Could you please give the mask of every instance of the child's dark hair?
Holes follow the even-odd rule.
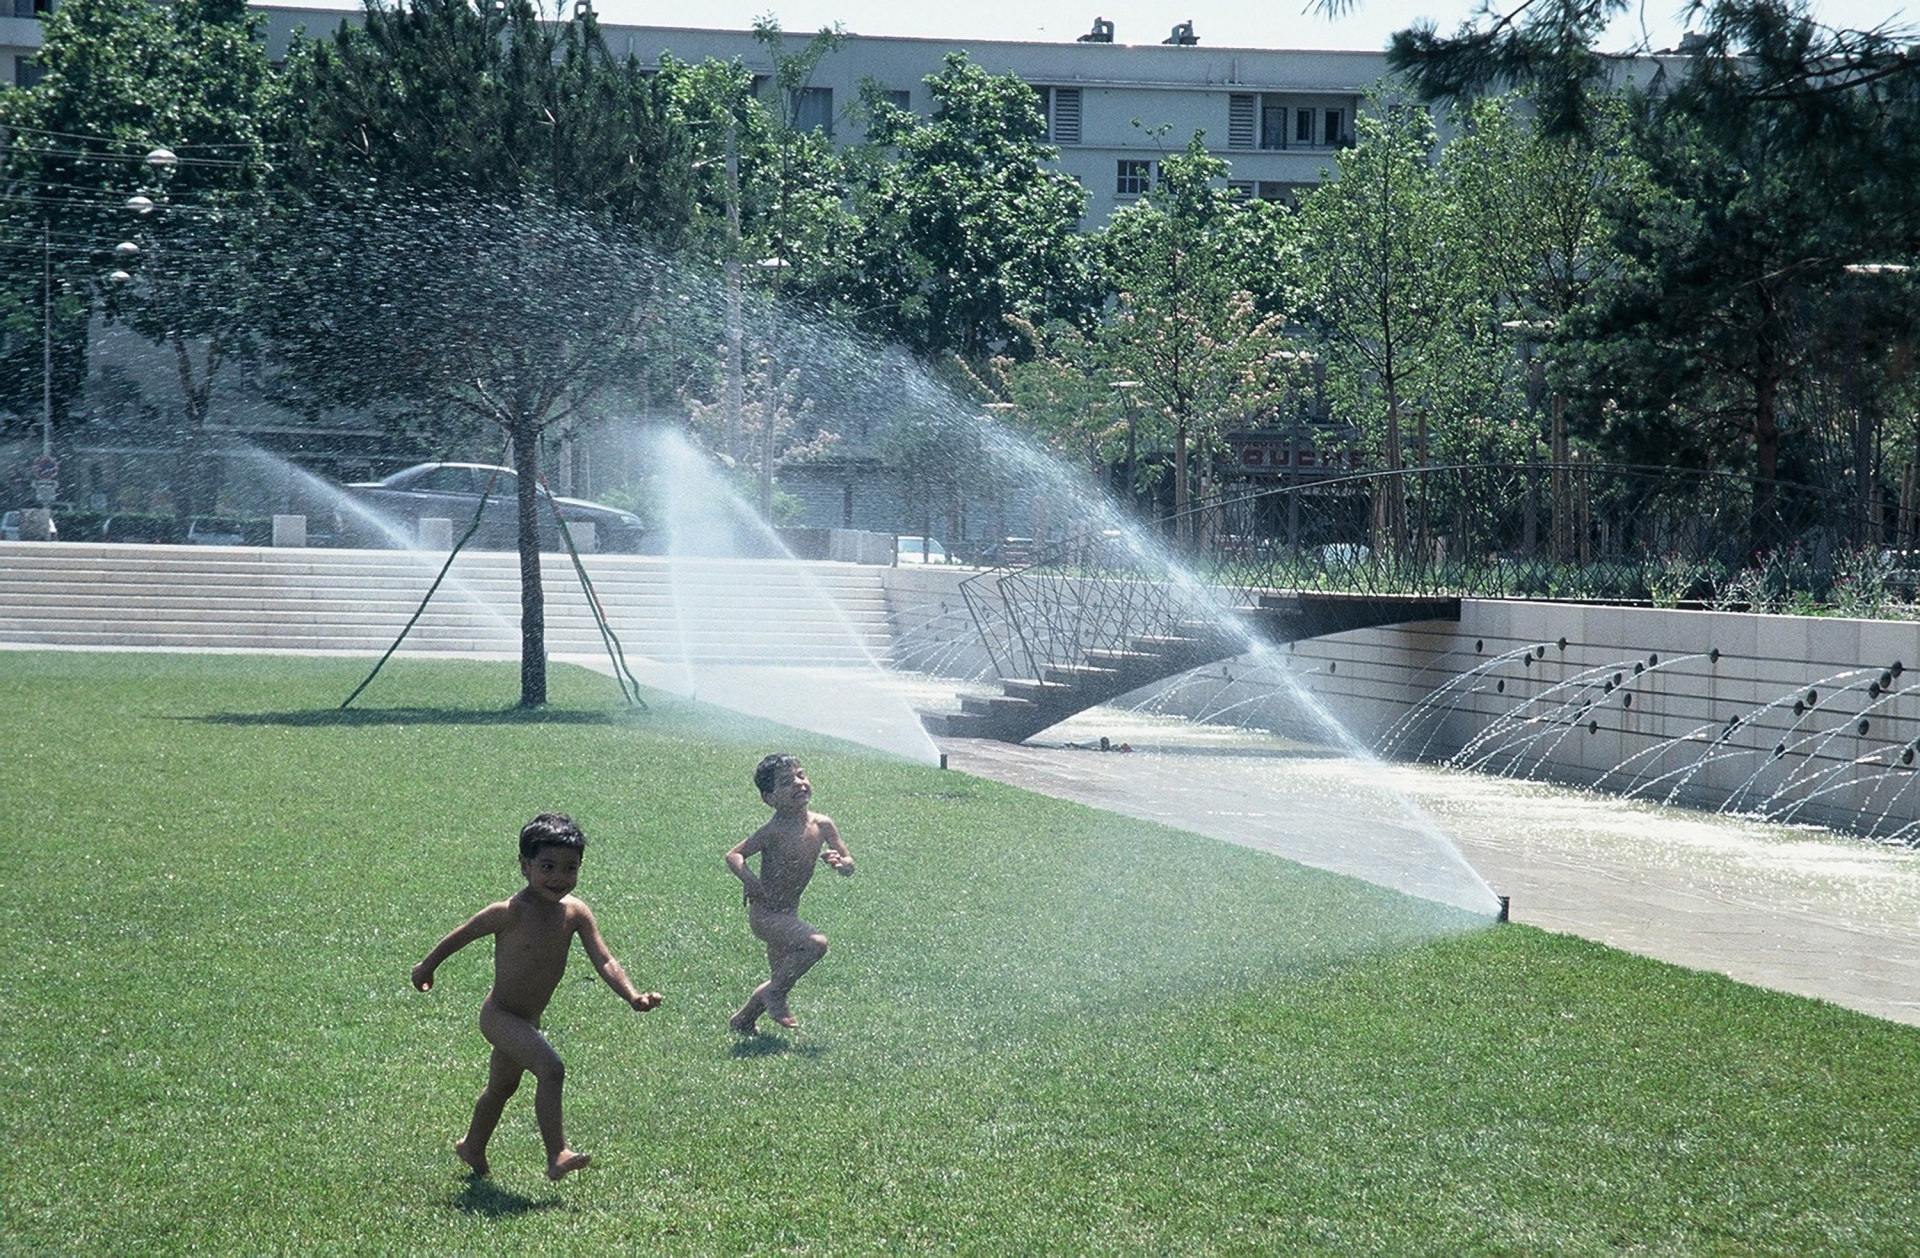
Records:
[[[753,773],[753,782],[762,795],[770,794],[777,788],[782,770],[799,769],[800,761],[792,754],[774,753],[764,757],[756,767]]]
[[[542,848],[555,846],[583,852],[586,845],[585,836],[577,824],[566,814],[545,813],[536,817],[521,829],[519,840],[520,855],[531,860]]]

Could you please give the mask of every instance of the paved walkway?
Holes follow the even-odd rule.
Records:
[[[1885,848],[1831,834],[1653,807],[1536,785],[1410,767],[1364,764],[1249,736],[1237,744],[1147,746],[1155,731],[1123,730],[1107,735],[1114,746],[1127,733],[1137,748],[1129,754],[1100,753],[1093,713],[1080,730],[1061,726],[1047,735],[1061,743],[1016,746],[969,739],[942,740],[950,768],[1096,807],[1298,857],[1301,844],[1373,834],[1383,853],[1404,845],[1409,828],[1394,812],[1410,801],[1452,835],[1469,864],[1498,892],[1510,896],[1512,919],[1692,968],[1718,971],[1744,982],[1830,1001],[1883,1018],[1920,1026],[1920,853]]]

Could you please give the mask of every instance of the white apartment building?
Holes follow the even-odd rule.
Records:
[[[1281,198],[1320,179],[1340,147],[1352,143],[1354,121],[1369,89],[1388,73],[1380,53],[1214,48],[1199,44],[948,40],[856,36],[820,63],[801,102],[799,123],[828,129],[839,142],[856,142],[862,137],[849,112],[866,80],[884,85],[898,105],[929,115],[934,107],[924,79],[939,72],[945,55],[958,49],[991,74],[1014,74],[1037,90],[1059,161],[1089,192],[1088,221],[1098,223],[1151,187],[1156,163],[1202,131],[1209,150],[1232,163],[1230,180],[1252,195]],[[655,65],[664,50],[683,60],[740,60],[758,75],[772,76],[772,57],[749,33],[659,28],[607,27],[612,50]],[[791,35],[793,47],[804,45],[805,35]]]
[[[1170,28],[1168,43],[1111,43],[1112,23],[1089,22],[1104,37],[1057,43],[850,36],[841,50],[823,59],[800,103],[800,125],[825,128],[842,144],[862,139],[851,113],[863,81],[884,84],[897,104],[924,114],[933,108],[924,79],[939,72],[945,55],[959,49],[990,74],[1014,73],[1038,91],[1060,162],[1089,192],[1087,222],[1098,223],[1151,187],[1156,163],[1201,130],[1209,149],[1232,164],[1231,181],[1249,195],[1279,199],[1322,178],[1341,146],[1351,143],[1355,117],[1388,68],[1381,53],[1227,48],[1174,40],[1195,38],[1189,23]],[[602,30],[613,52],[655,66],[665,52],[683,61],[739,60],[770,84],[774,60],[750,32],[606,25]],[[0,67],[19,85],[33,82],[33,54],[41,42],[39,17],[59,0],[0,0],[12,15],[0,17]],[[280,56],[297,28],[324,37],[359,11],[254,5],[263,18],[270,55]],[[804,47],[808,33],[792,33],[790,47]]]

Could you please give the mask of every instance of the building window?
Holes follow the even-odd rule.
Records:
[[[45,15],[51,12],[52,6],[51,0],[12,0],[12,15],[17,18],[32,18]]]
[[[1251,149],[1255,147],[1255,137],[1257,98],[1251,94],[1230,94],[1229,99],[1229,117],[1228,132],[1230,149]]]
[[[1302,191],[1312,185],[1283,181],[1260,181],[1257,186],[1257,198],[1263,201],[1279,202],[1289,205],[1297,205]]]
[[[1327,147],[1339,147],[1344,141],[1344,111],[1339,109],[1328,109],[1325,113],[1325,135],[1324,142]]]
[[[1234,94],[1229,97],[1229,149],[1284,150],[1291,144],[1312,146],[1317,115],[1313,109],[1290,109],[1288,96],[1272,93],[1259,94]],[[1296,131],[1290,141],[1288,127],[1290,112],[1294,115]]]
[[[1251,181],[1229,181],[1227,185],[1229,196],[1236,202],[1246,202],[1255,198],[1257,185]]]
[[[793,120],[795,128],[800,131],[817,130],[831,137],[833,129],[833,94],[831,88],[802,88],[795,93],[793,99]]]
[[[1272,150],[1287,148],[1286,124],[1288,112],[1286,106],[1271,96],[1263,98],[1261,111],[1260,148]]]
[[[1042,114],[1046,124],[1045,138],[1048,143],[1064,146],[1081,144],[1082,88],[1038,86],[1033,88],[1039,96]]]
[[[18,88],[25,89],[34,87],[42,78],[42,70],[30,56],[15,56],[14,61],[14,85]]]
[[[883,93],[885,99],[896,108],[905,111],[911,111],[911,92],[906,90],[888,90]]]
[[[1124,159],[1117,162],[1116,196],[1138,196],[1149,192],[1151,183],[1151,161]]]

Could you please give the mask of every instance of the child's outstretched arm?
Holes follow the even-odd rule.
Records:
[[[421,992],[430,991],[437,966],[451,955],[475,940],[498,932],[507,922],[512,910],[510,902],[502,901],[489,906],[444,937],[411,972],[412,985]]]
[[[816,818],[822,832],[823,842],[820,859],[843,876],[852,876],[856,864],[831,818],[821,816]]]
[[[576,902],[575,912],[579,914],[578,930],[585,950],[592,965],[606,983],[635,1010],[645,1012],[660,1005],[663,998],[659,992],[639,992],[608,948],[598,930],[596,920],[585,904]]]

